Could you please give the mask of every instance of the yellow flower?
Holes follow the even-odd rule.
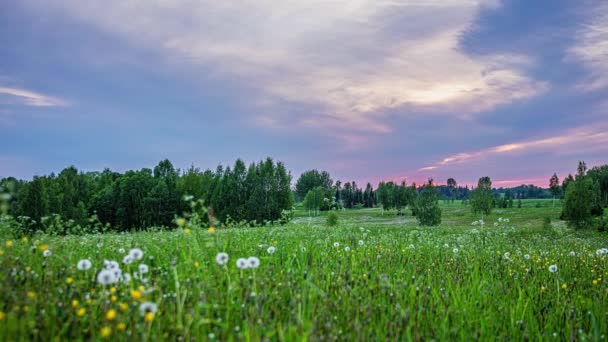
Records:
[[[28,241],[28,239],[25,235],[22,239],[22,242],[27,243]]]
[[[215,227],[212,226],[208,228],[208,232],[212,234],[214,234],[216,231]]]
[[[111,309],[106,313],[105,318],[110,321],[111,321],[115,319],[117,314],[116,311],[117,310]]]
[[[30,272],[31,271],[31,267],[29,266],[26,267],[26,272]]]
[[[66,283],[69,285],[73,283],[73,279],[72,277],[68,277],[66,280]]]
[[[115,294],[117,290],[115,289],[117,288],[114,287],[110,288],[110,292],[111,294]]]
[[[71,304],[73,308],[74,308],[78,307],[79,303],[79,301],[77,300],[73,300]]]
[[[113,295],[112,297],[111,295],[111,302],[116,302],[118,298],[117,297]]]
[[[544,292],[546,289],[543,285],[541,288],[541,292],[542,290]]]
[[[568,286],[564,283],[565,284],[562,284],[561,288],[564,289],[568,288],[566,287]]]
[[[32,291],[29,291],[28,290],[27,295],[30,299],[35,299],[36,297],[36,293]]]
[[[100,334],[102,338],[107,338],[111,335],[112,331],[110,327],[106,326],[101,329]]]
[[[117,330],[122,331],[126,330],[126,324],[124,323],[118,323],[116,327]]]
[[[138,300],[142,298],[143,296],[141,292],[137,290],[133,290],[131,291],[131,295],[134,299]]]
[[[0,251],[0,256],[4,255],[4,252],[1,248]]]
[[[120,303],[119,306],[120,310],[124,312],[126,312],[128,309],[129,308],[127,304],[123,303]]]
[[[85,315],[86,313],[86,309],[82,308],[80,308],[77,312],[77,316],[81,317]]]
[[[187,235],[191,233],[191,230],[189,228],[185,228],[187,229],[184,229],[184,233]]]
[[[592,281],[593,285],[597,285],[598,283],[598,281],[596,280],[594,280]]]
[[[8,240],[5,242],[5,246],[8,248],[11,248],[13,246],[13,242],[12,240]]]
[[[178,226],[181,227],[183,227],[185,225],[186,221],[184,218],[178,218],[176,221]]]
[[[143,285],[141,285],[138,287],[139,291],[144,292],[145,290],[145,286]]]
[[[0,311],[0,321],[2,321],[6,318],[6,314],[4,312]]]
[[[199,266],[199,262],[194,262],[194,267],[198,268]]]
[[[40,248],[41,251],[44,252],[49,249],[48,245],[44,244],[45,245],[41,245]]]
[[[147,322],[152,322],[154,318],[154,313],[150,312],[149,312],[145,314],[144,319]]]

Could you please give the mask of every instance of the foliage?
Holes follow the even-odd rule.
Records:
[[[438,203],[439,197],[438,193],[433,184],[433,180],[429,179],[427,183],[423,187],[418,198],[416,206],[416,217],[420,225],[425,226],[435,226],[441,224],[441,210]]]
[[[494,205],[494,196],[493,196],[490,177],[483,177],[479,179],[477,188],[472,191],[470,202],[472,209],[474,213],[481,213],[486,215],[490,214]]]
[[[329,172],[323,171],[319,172],[318,170],[314,169],[302,173],[296,182],[295,189],[296,195],[299,201],[303,201],[307,193],[311,190],[315,188],[320,187],[327,190],[331,189],[333,185],[333,181],[330,176]]]
[[[332,211],[327,214],[326,222],[327,226],[332,227],[337,226],[339,218],[337,213],[333,211]]]
[[[562,218],[568,221],[570,225],[580,229],[591,225],[593,215],[596,214],[596,216],[603,214],[600,204],[600,190],[598,182],[586,174],[586,166],[583,162],[579,162],[578,172],[574,181],[569,182],[566,190],[564,207],[563,209]]]

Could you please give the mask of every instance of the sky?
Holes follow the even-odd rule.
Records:
[[[561,178],[575,171],[579,159],[591,166],[608,163],[608,1],[598,0],[239,0],[22,0],[0,2],[0,177],[27,178],[59,171],[70,164],[84,171],[110,169],[121,171],[151,167],[167,157],[180,169],[194,165],[203,169],[232,164],[237,157],[251,163],[269,156],[284,163],[295,178],[308,169],[328,170],[334,179],[376,183],[381,180],[422,182],[431,177],[441,184],[451,176],[460,184],[476,184],[478,177],[490,176],[495,186],[512,186],[524,183],[546,186],[554,171]]]

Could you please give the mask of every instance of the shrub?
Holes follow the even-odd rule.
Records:
[[[332,211],[327,216],[326,220],[326,224],[331,227],[338,225],[338,215],[337,213]]]
[[[543,222],[543,228],[546,229],[550,229],[552,227],[551,222],[551,218],[549,217],[544,217]]]

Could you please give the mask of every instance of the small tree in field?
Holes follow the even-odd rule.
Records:
[[[565,201],[562,216],[571,225],[578,229],[586,227],[590,225],[593,217],[593,210],[597,205],[599,198],[599,185],[591,179],[586,173],[586,165],[580,161],[577,175],[574,181],[568,182],[565,195]]]
[[[439,198],[439,194],[436,188],[433,184],[433,179],[429,179],[427,184],[425,184],[418,198],[416,208],[416,216],[420,225],[425,226],[435,226],[441,224],[441,210],[438,203]]]
[[[493,206],[494,198],[491,187],[492,183],[490,177],[483,177],[479,179],[477,188],[471,192],[471,197],[470,202],[472,209],[474,213],[481,213],[486,215],[490,214]]]
[[[552,206],[553,205],[554,207],[554,202],[555,198],[559,196],[561,192],[561,188],[557,174],[553,173],[555,174],[550,178],[549,184],[550,190],[553,196]]]

